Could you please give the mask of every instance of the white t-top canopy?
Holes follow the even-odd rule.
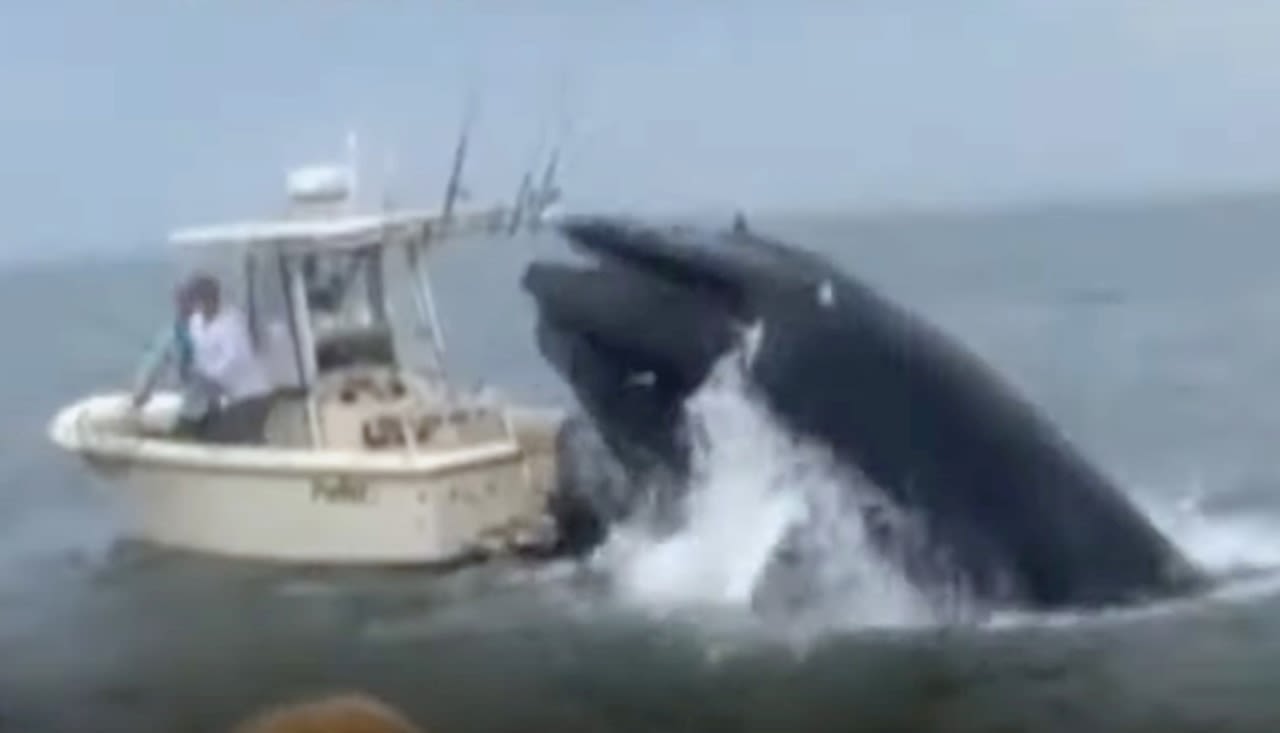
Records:
[[[261,246],[285,244],[295,247],[322,249],[344,249],[391,241],[397,235],[424,234],[444,219],[441,213],[418,210],[401,210],[373,213],[341,213],[330,215],[315,215],[289,219],[250,221],[180,229],[170,234],[170,242],[177,246],[210,247],[242,245]],[[453,213],[448,229],[448,234],[468,234],[500,230],[504,213],[499,207],[474,211],[461,211]]]

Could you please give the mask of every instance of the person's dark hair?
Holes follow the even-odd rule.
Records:
[[[197,273],[188,279],[186,287],[187,296],[195,302],[207,302],[215,304],[219,301],[220,289],[217,279],[205,273]]]

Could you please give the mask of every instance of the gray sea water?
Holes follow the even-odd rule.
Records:
[[[125,379],[168,304],[168,266],[161,260],[29,266],[0,273],[0,332],[6,337],[0,421],[0,731],[218,731],[259,705],[337,689],[359,688],[382,695],[435,731],[915,731],[1280,731],[1280,569],[1280,199],[1257,197],[1162,205],[1082,206],[986,214],[761,219],[755,226],[823,251],[956,334],[1018,384],[1157,518],[1187,551],[1225,576],[1243,573],[1215,595],[1150,611],[1095,618],[1028,619],[977,628],[850,628],[796,643],[760,633],[729,619],[657,614],[596,601],[561,568],[481,567],[446,576],[417,572],[342,572],[230,562],[151,550],[119,541],[120,520],[109,500],[77,465],[48,446],[44,430],[58,405]],[[517,284],[527,259],[563,248],[552,237],[479,243],[443,253],[435,268],[453,368],[528,399],[561,401],[566,395],[535,354],[529,305]]]

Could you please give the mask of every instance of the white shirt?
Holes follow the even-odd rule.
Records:
[[[228,305],[223,305],[211,320],[206,320],[204,314],[198,311],[192,315],[190,325],[195,370],[219,387],[228,402],[235,402],[268,394],[271,390],[271,383],[266,370],[255,352],[245,320],[238,310]]]

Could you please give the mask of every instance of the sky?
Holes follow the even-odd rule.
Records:
[[[744,208],[748,211],[990,206],[1031,200],[1280,187],[1280,0],[789,0],[510,0],[415,2],[392,0],[47,0],[3,3],[0,14],[0,260],[55,254],[78,255],[159,247],[170,227],[270,214],[281,206],[286,168],[338,157],[348,129],[360,135],[365,182],[393,189],[397,200],[435,202],[442,192],[452,146],[468,107],[475,116],[469,186],[480,199],[509,199],[522,173],[554,139],[564,140],[566,204],[574,209],[658,211]]]

